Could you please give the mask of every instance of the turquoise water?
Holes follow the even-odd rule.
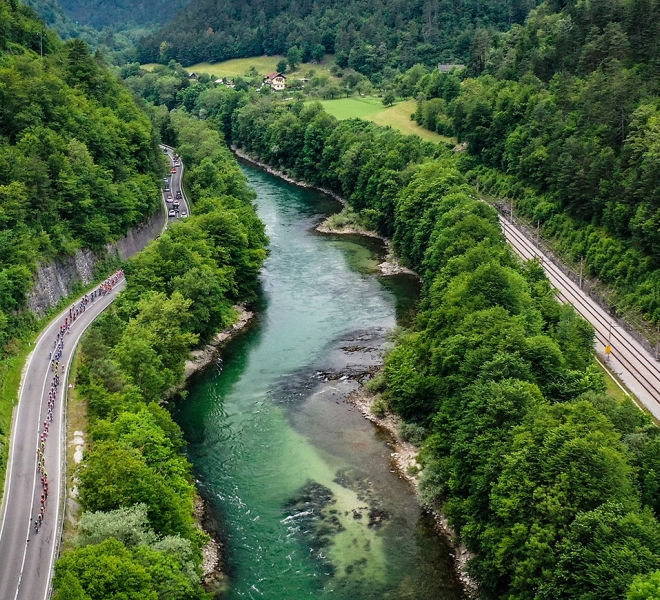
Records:
[[[385,332],[408,318],[416,296],[416,284],[406,276],[379,278],[375,272],[383,248],[378,240],[318,235],[312,228],[324,215],[338,211],[337,203],[323,194],[295,187],[255,168],[243,167],[258,195],[256,204],[271,240],[270,255],[263,273],[263,291],[257,323],[223,350],[222,364],[201,376],[191,386],[189,396],[172,410],[189,440],[188,452],[202,491],[223,524],[230,588],[224,597],[278,600],[317,598],[361,600],[413,598],[417,600],[461,599],[447,542],[433,531],[433,523],[421,512],[410,489],[392,470],[390,450],[381,434],[353,408],[341,401],[341,393],[357,387],[349,378],[326,380],[326,374],[357,360],[363,366],[379,354]],[[351,353],[354,347],[366,348],[366,356]]]

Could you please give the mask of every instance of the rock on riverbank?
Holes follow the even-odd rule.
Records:
[[[371,409],[377,397],[361,384],[359,388],[346,397],[346,402],[354,405],[365,418],[387,433],[390,439],[389,445],[392,450],[391,460],[399,475],[410,483],[419,494],[421,467],[417,462],[418,448],[409,442],[405,441],[399,433],[402,421],[399,417],[388,411],[382,417],[374,414]],[[455,558],[459,577],[468,595],[473,598],[478,597],[478,587],[476,583],[467,572],[467,563],[473,556],[461,542],[445,516],[434,506],[425,505],[426,509],[433,515],[439,532],[451,541],[455,551]]]
[[[185,365],[184,377],[186,381],[194,374],[201,371],[214,362],[219,354],[217,349],[246,327],[247,327],[256,314],[248,310],[242,305],[238,305],[234,307],[238,314],[238,320],[232,325],[216,334],[209,344],[201,349],[193,351],[191,360],[187,361]]]
[[[354,235],[361,235],[381,239],[385,244],[387,251],[386,259],[378,267],[382,275],[389,276],[404,273],[419,276],[415,272],[401,265],[392,250],[391,240],[375,232],[353,225],[339,228],[330,226],[329,222],[332,217],[330,217],[316,227],[316,231],[327,234]],[[302,187],[318,190],[330,196],[342,204],[345,210],[349,207],[346,199],[331,190],[313,186],[303,181],[296,180],[286,173],[257,160],[237,147],[231,146],[233,152],[239,157],[292,184]]]
[[[202,549],[202,579],[204,587],[207,591],[219,596],[228,589],[228,578],[224,571],[223,558],[224,545],[220,536],[221,526],[216,521],[207,502],[202,497],[196,496],[194,505],[195,519],[200,529],[211,538]],[[186,362],[184,376],[186,381],[193,375],[203,370],[216,360],[221,346],[249,325],[255,316],[254,312],[248,311],[242,304],[234,307],[238,314],[238,319],[234,324],[217,333],[208,345],[201,349],[192,352],[192,359]]]

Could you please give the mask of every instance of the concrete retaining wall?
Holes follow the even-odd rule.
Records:
[[[42,315],[50,308],[57,305],[61,299],[70,295],[76,284],[82,283],[86,285],[92,282],[94,277],[94,268],[98,262],[110,256],[115,256],[122,260],[126,260],[140,251],[152,240],[159,235],[167,218],[164,210],[161,205],[160,210],[141,225],[133,229],[123,238],[107,246],[105,255],[99,255],[89,250],[79,250],[72,256],[65,257],[51,262],[39,264],[37,270],[33,287],[29,295],[27,304],[29,309],[38,315]]]

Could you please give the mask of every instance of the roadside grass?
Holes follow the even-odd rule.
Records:
[[[426,141],[437,143],[448,143],[455,144],[456,140],[427,130],[418,125],[410,118],[416,109],[416,100],[410,100],[398,103],[389,107],[384,107],[380,98],[370,96],[368,97],[353,97],[320,101],[326,111],[341,120],[353,118],[358,118],[370,121],[381,126],[389,126],[407,135],[417,135]]]
[[[74,458],[76,447],[73,443],[75,431],[82,431],[86,437],[88,430],[87,405],[85,401],[79,396],[76,383],[80,360],[78,347],[73,359],[67,384],[73,384],[72,388],[67,388],[66,419],[66,470],[65,491],[65,510],[62,541],[62,550],[65,551],[73,546],[73,537],[78,519],[80,510],[79,504],[72,495],[72,491],[75,486],[75,473],[76,465]]]
[[[599,363],[597,363],[599,368],[604,375],[605,381],[607,388],[606,393],[614,398],[619,402],[623,401],[628,398],[632,398],[632,395],[628,396],[619,386],[612,375],[607,368],[605,368]]]
[[[28,356],[34,347],[33,343],[39,333],[35,333],[30,339],[17,340],[15,353],[0,362],[0,442],[1,446],[0,457],[0,486],[4,487],[9,450],[12,420],[14,407],[17,403],[18,393],[24,366]]]

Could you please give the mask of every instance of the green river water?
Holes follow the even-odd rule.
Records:
[[[433,520],[421,511],[410,488],[393,470],[386,437],[341,398],[358,385],[344,374],[377,362],[385,332],[408,318],[417,294],[417,284],[408,276],[379,277],[376,268],[384,248],[378,239],[321,235],[312,230],[324,215],[338,211],[338,203],[324,194],[293,186],[254,167],[242,165],[257,195],[256,205],[271,240],[270,253],[262,276],[263,290],[257,323],[223,348],[222,363],[195,379],[186,398],[172,409],[175,418],[184,430],[199,486],[222,526],[230,588],[223,597],[230,599],[298,600],[311,598],[344,600],[397,599],[434,600],[463,598],[448,543],[434,531]]]

